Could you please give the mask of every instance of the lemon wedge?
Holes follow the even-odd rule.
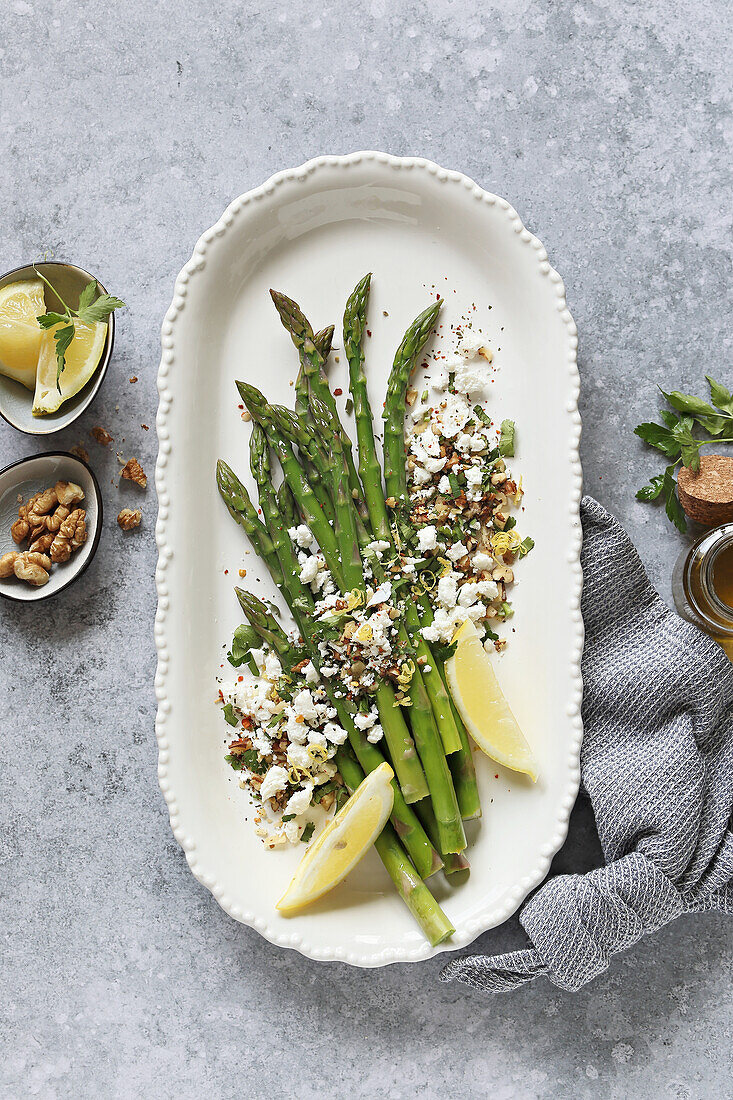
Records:
[[[12,282],[0,289],[0,373],[21,383],[31,390],[35,388],[36,370],[43,331],[36,320],[37,316],[46,313],[43,284],[39,279]]]
[[[61,393],[57,387],[57,369],[56,346],[53,334],[59,326],[46,330],[42,333],[35,385],[35,392],[32,411],[34,416],[46,415],[57,411],[61,404],[78,393],[93,375],[100,361],[105,345],[107,333],[107,322],[85,323],[74,317],[75,334],[65,354],[65,366],[59,381]]]
[[[478,632],[473,622],[468,618],[453,635],[458,647],[446,663],[445,670],[451,694],[469,733],[480,749],[497,762],[515,771],[527,774],[535,781],[537,777],[537,763],[498,683],[491,659],[484,649]]]
[[[277,904],[277,909],[284,914],[295,912],[317,899],[340,883],[362,858],[382,831],[392,811],[394,795],[391,783],[394,773],[389,764],[384,762],[366,776],[355,792],[307,850],[286,892]]]

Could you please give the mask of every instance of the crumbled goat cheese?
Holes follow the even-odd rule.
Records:
[[[367,548],[381,558],[382,554],[390,548],[390,543],[385,540],[376,540],[370,543],[369,543]]]
[[[422,554],[437,547],[437,533],[435,525],[428,525],[418,530],[418,548]],[[441,480],[447,480],[445,477]]]
[[[385,581],[380,584],[366,603],[367,608],[389,601],[392,593],[392,585],[390,581]]]
[[[471,560],[474,571],[478,573],[492,568],[493,562],[493,558],[489,555],[478,550],[473,556]]]
[[[451,545],[446,552],[446,556],[450,561],[455,562],[464,557],[469,552],[466,546],[462,541],[457,541]]]
[[[287,787],[288,779],[288,775],[285,769],[278,765],[273,765],[269,769],[264,778],[260,788],[260,794],[263,801],[267,800]]]
[[[471,409],[465,397],[459,394],[454,394],[448,391],[438,407],[433,409],[431,415],[431,423],[435,432],[449,439],[453,439],[461,432],[470,416]]]
[[[367,741],[375,745],[383,736],[383,730],[381,726],[377,724],[372,727],[367,735]]]
[[[265,678],[270,681],[276,681],[282,674],[282,664],[274,653],[268,653],[265,659],[264,670]]]
[[[362,713],[360,712],[354,715],[354,723],[357,728],[363,731],[370,729],[375,725],[378,715],[373,709],[369,713]]]
[[[452,608],[456,605],[457,595],[457,578],[458,574],[452,572],[441,578],[438,583],[438,600],[443,607],[448,609]]]
[[[310,660],[307,665],[304,667],[303,672],[307,684],[314,684],[318,682],[319,676],[317,671]]]
[[[284,812],[286,814],[292,814],[299,815],[305,813],[310,805],[314,785],[312,781],[305,781],[302,788],[293,793],[287,803]]]
[[[416,466],[413,471],[413,482],[417,485],[422,485],[430,480],[431,474],[425,469],[419,466]]]
[[[310,555],[302,566],[299,577],[300,581],[304,584],[309,584],[316,580],[319,570],[319,565],[318,558],[314,555]]]
[[[313,544],[314,539],[310,530],[304,523],[297,527],[289,528],[288,534],[292,542],[296,543],[298,547],[305,549],[309,547]]]
[[[451,491],[450,481],[446,475],[443,475],[440,480],[438,484],[438,491],[442,494],[449,494]]]
[[[292,707],[296,715],[300,716],[306,721],[318,721],[318,713],[310,689],[303,689],[293,698]]]
[[[346,731],[339,725],[329,721],[325,726],[323,731],[327,739],[332,743],[339,746],[345,742],[347,735]]]
[[[486,600],[491,601],[497,598],[499,593],[498,585],[492,580],[487,580],[478,582],[477,587],[478,594]]]
[[[482,480],[482,472],[479,466],[471,466],[466,469],[465,474],[467,484],[472,490],[480,487]]]

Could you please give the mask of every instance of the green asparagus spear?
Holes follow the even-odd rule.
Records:
[[[410,376],[417,358],[428,339],[436,321],[443,301],[439,300],[422,312],[408,328],[396,353],[388,382],[387,394],[383,412],[384,425],[385,476],[388,499],[394,499],[396,520],[400,526],[408,527],[407,518],[409,506],[406,483],[404,421],[406,393]]]
[[[315,343],[312,327],[297,304],[284,294],[271,290],[270,294],[284,326],[288,330],[300,356],[301,368],[308,380],[312,394],[323,400],[341,433],[343,449],[349,473],[349,485],[353,496],[361,513],[363,522],[367,520],[366,508],[363,501],[363,491],[353,459],[351,440],[341,424],[336,404],[330,389],[324,367],[324,359]]]
[[[422,930],[431,946],[435,946],[449,938],[456,931],[430,892],[404,855],[394,830],[388,824],[375,842],[376,849],[398,892]],[[346,785],[353,792],[361,781],[363,774],[356,760],[347,752],[339,755],[339,769]]]
[[[279,432],[273,430],[269,440],[277,454],[285,477],[308,526],[316,539],[328,563],[335,581],[342,591],[348,591],[338,559],[338,542],[331,526],[321,507],[305,474],[297,460],[290,445]],[[237,385],[239,392],[253,419],[266,429],[268,425],[272,426],[268,403],[256,388],[238,380]]]
[[[245,487],[227,464],[220,459],[217,463],[217,486],[231,516],[246,531],[255,550],[268,566],[278,587],[282,586],[282,576],[275,548],[267,529],[258,516]]]

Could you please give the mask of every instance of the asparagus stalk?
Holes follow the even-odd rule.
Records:
[[[331,393],[324,367],[324,358],[316,345],[312,327],[297,304],[284,294],[271,290],[270,294],[284,326],[288,331],[299,353],[301,368],[308,381],[312,394],[324,401],[334,422],[341,434],[343,449],[349,473],[349,483],[350,489],[364,522],[368,521],[367,511],[363,499],[363,490],[354,464],[351,441],[341,424],[335,400]]]
[[[422,930],[431,946],[435,946],[449,938],[455,930],[451,923],[403,853],[394,830],[388,824],[375,842],[376,849],[398,892]],[[358,787],[363,774],[357,762],[347,752],[339,756],[339,767],[343,780],[352,792]]]
[[[226,463],[218,459],[216,471],[218,489],[231,516],[246,532],[257,554],[265,561],[278,587],[282,587],[282,575],[275,548],[268,530],[259,518],[245,487]]]
[[[316,497],[309,481],[294,454],[291,446],[279,432],[273,432],[270,441],[277,454],[286,480],[306,522],[322,550],[337,584],[342,591],[348,591],[338,557],[338,544],[335,534]],[[258,389],[238,380],[237,385],[240,395],[252,416],[264,429],[271,423],[268,404]]]
[[[288,528],[297,526],[300,522],[300,517],[293,497],[287,482],[283,480],[277,491],[277,502],[279,511],[285,524]]]
[[[439,300],[421,313],[408,328],[396,353],[388,382],[386,399],[382,415],[384,423],[385,477],[388,499],[395,501],[394,509],[397,522],[401,529],[409,527],[408,517],[409,507],[406,481],[405,462],[404,418],[406,394],[410,376],[416,360],[430,335],[443,302]]]

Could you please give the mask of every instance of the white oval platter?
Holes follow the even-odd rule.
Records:
[[[564,288],[540,241],[527,231],[509,203],[484,191],[469,178],[426,161],[367,152],[321,158],[277,175],[232,203],[217,224],[204,233],[179,277],[162,329],[156,482],[159,501],[156,621],[159,775],[172,827],[193,872],[228,913],[275,943],[319,960],[341,960],[363,967],[423,959],[464,946],[511,915],[547,873],[552,856],[562,844],[579,781],[582,628],[579,506],[581,487],[576,328],[566,307]],[[526,495],[520,530],[534,537],[537,546],[521,565],[508,648],[498,661],[501,684],[540,761],[541,778],[535,786],[476,753],[484,816],[469,827],[470,881],[452,892],[437,875],[430,883],[457,929],[451,941],[432,950],[396,895],[374,851],[337,890],[298,917],[282,918],[274,908],[303,851],[265,851],[253,831],[251,803],[224,759],[226,727],[215,704],[216,677],[233,678],[224,656],[234,627],[242,620],[232,587],[240,583],[269,598],[276,595],[268,576],[218,498],[213,474],[220,456],[248,481],[248,426],[242,423],[234,379],[254,381],[273,400],[291,404],[298,358],[268,298],[271,286],[297,299],[316,327],[340,322],[347,295],[366,270],[374,272],[366,353],[372,405],[378,419],[392,355],[409,321],[440,291],[445,348],[450,347],[450,325],[468,312],[495,352],[496,377],[489,408],[496,421],[507,415],[517,421],[518,451],[511,468],[523,476]],[[348,393],[343,358],[331,368],[332,384]]]

